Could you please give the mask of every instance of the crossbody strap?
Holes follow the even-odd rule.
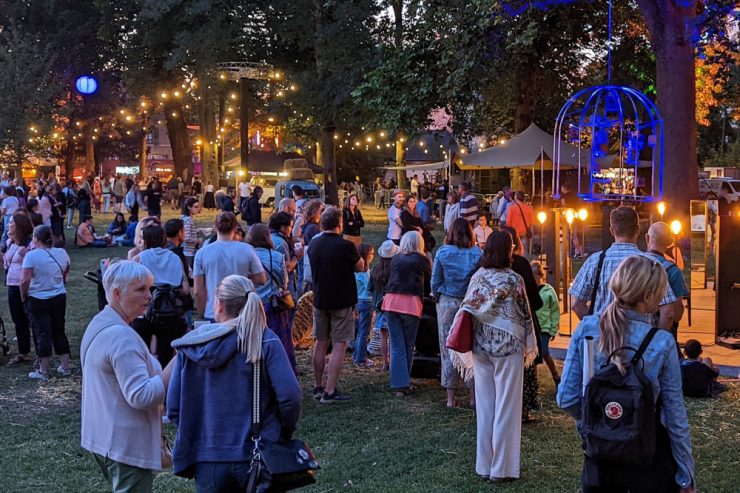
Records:
[[[524,223],[525,229],[529,230],[529,227],[522,209],[519,203],[517,202],[516,204],[519,209]]]
[[[630,364],[635,365],[639,361],[655,335],[660,329],[656,327],[651,327],[650,331],[645,337],[633,357]]]
[[[593,316],[595,308],[595,303],[601,279],[601,274],[606,254],[608,249],[604,249],[600,254],[596,273],[596,277],[592,295],[588,314]]]
[[[253,442],[259,441],[261,430],[261,404],[260,399],[261,383],[260,379],[261,369],[261,361],[257,360],[253,365],[252,399],[252,417],[251,422],[252,428],[251,433]]]
[[[42,249],[47,253],[52,260],[57,264],[61,272],[63,278],[64,280],[65,274],[65,270],[52,254],[50,253],[49,249],[44,249],[46,248]]]

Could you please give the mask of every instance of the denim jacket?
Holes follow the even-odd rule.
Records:
[[[670,438],[672,452],[678,466],[675,482],[683,488],[695,482],[695,465],[692,453],[690,433],[686,409],[682,392],[682,377],[675,342],[672,335],[666,331],[659,329],[643,355],[645,373],[652,383],[656,400],[661,397],[660,419],[667,431]],[[572,337],[565,361],[561,382],[558,388],[557,399],[558,405],[580,419],[580,412],[582,393],[583,347],[584,336],[593,336],[597,349],[600,336],[599,318],[595,316],[587,316],[581,322]],[[626,311],[629,322],[629,329],[626,334],[623,346],[638,348],[651,327],[642,321],[642,315],[632,311]],[[606,364],[607,355],[596,350],[594,368],[599,368]]]
[[[477,247],[463,248],[452,245],[443,245],[438,250],[434,259],[431,284],[433,293],[435,297],[441,294],[461,298],[465,296],[471,278],[482,255],[481,249]]]

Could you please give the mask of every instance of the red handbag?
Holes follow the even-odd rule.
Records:
[[[449,334],[446,340],[446,347],[460,353],[466,353],[472,350],[473,330],[473,318],[471,314],[464,310],[459,310],[455,317]]]

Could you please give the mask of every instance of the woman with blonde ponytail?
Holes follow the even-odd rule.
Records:
[[[653,462],[641,467],[601,462],[585,457],[582,484],[584,493],[647,491],[691,493],[695,491],[695,467],[686,410],[683,399],[681,373],[673,336],[669,331],[659,330],[650,342],[642,357],[644,374],[652,383],[660,422],[657,427],[656,448]],[[609,355],[615,353],[612,360],[623,374],[634,351],[618,349],[626,347],[637,349],[651,330],[651,325],[644,322],[646,315],[655,314],[666,290],[667,278],[665,271],[659,263],[646,256],[630,256],[622,262],[612,276],[609,285],[615,298],[607,307],[601,317],[587,316],[582,320],[571,339],[557,396],[558,405],[580,421],[584,365],[584,344],[590,337],[595,341],[594,368],[598,369],[608,364]]]
[[[173,472],[177,475],[195,479],[196,492],[244,492],[248,477],[248,465],[252,454],[251,425],[253,363],[261,361],[261,437],[271,441],[290,437],[297,427],[302,397],[300,386],[291,368],[285,349],[276,334],[266,328],[266,318],[260,297],[250,279],[237,275],[230,275],[222,280],[216,289],[214,307],[215,323],[202,326],[171,343],[178,352],[167,396],[167,416],[178,427],[173,453]]]

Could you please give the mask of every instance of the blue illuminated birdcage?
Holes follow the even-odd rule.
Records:
[[[655,104],[642,93],[629,87],[610,85],[589,87],[572,96],[560,110],[555,126],[553,155],[556,183],[554,189],[556,193],[560,190],[561,156],[561,142],[568,142],[578,147],[578,195],[586,201],[623,201],[646,202],[661,200],[664,162],[663,153],[663,123]],[[563,149],[563,158],[567,151]]]

